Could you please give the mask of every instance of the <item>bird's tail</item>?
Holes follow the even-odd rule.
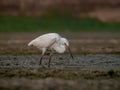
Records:
[[[28,46],[32,46],[32,41],[28,43]]]

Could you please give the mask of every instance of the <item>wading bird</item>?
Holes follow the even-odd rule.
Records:
[[[48,67],[50,67],[51,57],[53,55],[54,51],[58,53],[63,53],[68,49],[69,52],[71,57],[72,57],[73,60],[73,54],[72,56],[71,50],[69,46],[69,41],[65,38],[61,37],[59,34],[55,33],[47,33],[49,34],[45,34],[40,36],[36,38],[30,42],[29,41],[28,46],[33,46],[38,48],[38,49],[42,51],[42,53],[39,63],[41,65],[43,57],[48,49],[50,51],[49,60]]]

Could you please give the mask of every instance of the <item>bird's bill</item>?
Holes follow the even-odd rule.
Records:
[[[71,50],[69,46],[65,44],[65,45],[69,52],[71,57],[72,57],[73,60],[74,58],[72,54]]]

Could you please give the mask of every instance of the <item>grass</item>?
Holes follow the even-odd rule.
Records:
[[[120,23],[104,23],[96,19],[92,18],[77,18],[70,16],[64,16],[55,15],[51,16],[37,17],[33,17],[17,16],[0,16],[0,31],[35,31],[48,30],[55,31],[59,30],[57,31],[64,30],[69,30],[73,31],[72,30],[76,31],[83,30],[99,30],[97,31],[102,30],[120,30]]]
[[[46,78],[51,77],[55,78],[68,79],[77,79],[81,78],[86,79],[119,79],[120,77],[120,71],[118,70],[106,70],[108,71],[102,70],[77,70],[79,71],[67,70],[68,69],[64,70],[58,69],[46,68],[30,69],[10,68],[0,68],[0,78],[6,78],[19,77],[34,78]]]

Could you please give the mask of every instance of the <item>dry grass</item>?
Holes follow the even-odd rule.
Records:
[[[46,78],[51,77],[55,78],[68,79],[70,80],[71,79],[73,80],[81,78],[86,79],[112,79],[110,78],[116,79],[120,79],[120,71],[118,70],[101,70],[99,69],[97,70],[98,69],[94,70],[96,69],[91,70],[93,69],[86,70],[88,69],[84,70],[76,70],[78,71],[74,70],[75,71],[67,69],[66,70],[64,69],[65,70],[60,69],[44,68],[33,69],[31,68],[32,69],[27,69],[13,68],[9,69],[11,68],[0,68],[0,78],[11,78],[20,77],[18,78],[22,77],[35,79],[36,78]]]

